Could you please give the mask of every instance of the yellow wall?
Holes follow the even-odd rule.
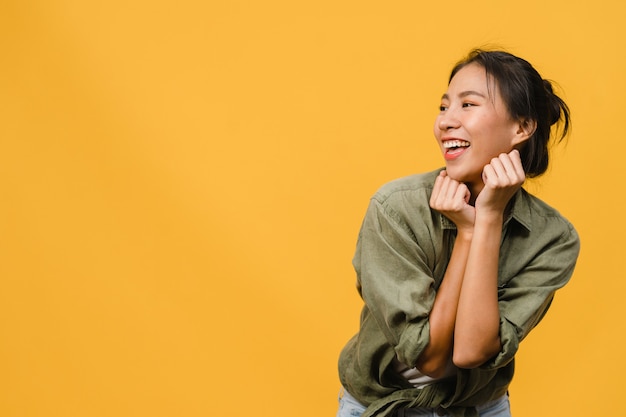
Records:
[[[494,42],[530,60],[547,77],[558,81],[573,112],[574,128],[568,147],[558,149],[552,172],[530,188],[558,208],[576,225],[582,237],[582,255],[572,283],[559,294],[548,317],[522,346],[511,394],[516,417],[604,415],[622,409],[624,318],[624,172],[622,153],[626,63],[623,12],[616,1],[456,1],[423,3],[418,1],[139,1],[4,0],[0,8],[0,414],[7,417],[56,416],[334,416],[336,407],[338,351],[356,329],[360,306],[350,262],[360,221],[371,193],[387,180],[442,165],[430,131],[451,65],[473,46]]]

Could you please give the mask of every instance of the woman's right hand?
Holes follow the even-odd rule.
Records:
[[[472,232],[475,218],[475,208],[469,204],[470,196],[470,191],[466,185],[453,179],[448,176],[446,170],[440,172],[439,176],[436,178],[430,200],[430,207],[439,212],[448,218],[456,225],[459,232]]]

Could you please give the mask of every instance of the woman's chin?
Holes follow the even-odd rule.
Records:
[[[466,177],[465,173],[460,170],[449,167],[446,167],[446,172],[448,177],[456,181],[462,182],[466,182]]]

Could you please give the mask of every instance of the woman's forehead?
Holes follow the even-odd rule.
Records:
[[[449,83],[447,92],[443,96],[449,98],[452,96],[463,97],[471,94],[476,95],[480,95],[486,98],[501,99],[497,81],[493,76],[488,75],[484,67],[476,63],[471,63],[458,70]]]

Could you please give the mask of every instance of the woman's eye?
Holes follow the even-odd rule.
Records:
[[[447,106],[441,105],[440,104],[439,111],[442,112],[444,111],[447,110]]]
[[[462,107],[466,108],[467,107],[472,107],[476,105],[473,103],[463,103]]]

